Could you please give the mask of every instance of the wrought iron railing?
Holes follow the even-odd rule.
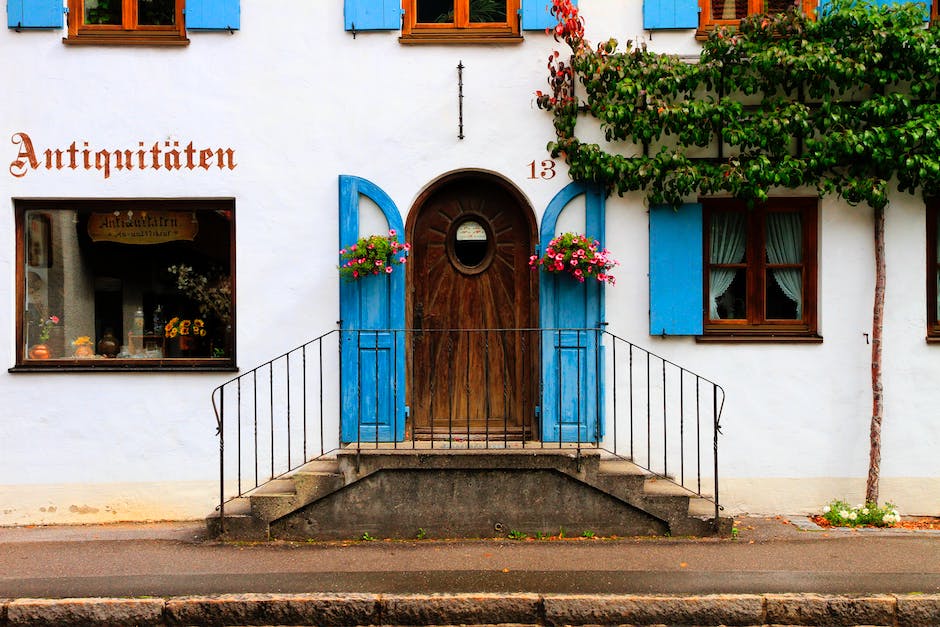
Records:
[[[224,518],[226,501],[245,495],[265,483],[340,448],[546,448],[601,449],[714,502],[716,522],[719,514],[718,439],[725,394],[719,385],[671,361],[601,329],[508,329],[464,330],[417,329],[411,330],[334,330],[285,353],[217,387],[212,394],[219,438],[220,516]]]

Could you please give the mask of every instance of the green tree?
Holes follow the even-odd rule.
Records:
[[[827,11],[814,20],[796,11],[748,17],[736,30],[720,28],[710,34],[694,64],[673,55],[653,53],[628,41],[622,50],[614,38],[593,47],[584,39],[584,21],[569,0],[553,0],[556,40],[567,44],[571,56],[554,52],[548,60],[548,93],[536,92],[539,107],[554,114],[555,137],[547,146],[553,157],[564,157],[572,179],[599,184],[612,193],[642,190],[652,203],[681,204],[684,197],[724,192],[753,203],[766,200],[771,190],[813,187],[822,196],[835,193],[851,205],[866,203],[873,209],[876,280],[872,321],[870,458],[865,500],[878,502],[883,401],[881,362],[885,277],[884,216],[891,181],[903,192],[935,196],[940,185],[940,29],[925,27],[925,8],[921,3],[879,8],[864,0],[834,0]],[[587,114],[599,123],[607,142],[604,146],[580,141],[576,132],[579,116]],[[689,155],[714,146],[717,154],[707,159]]]

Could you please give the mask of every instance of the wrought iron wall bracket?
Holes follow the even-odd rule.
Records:
[[[465,66],[463,64],[460,60],[457,67],[458,73],[458,139],[464,139],[463,124],[463,70]]]

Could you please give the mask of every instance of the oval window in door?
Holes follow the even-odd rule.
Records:
[[[475,216],[471,216],[455,223],[448,239],[448,251],[452,261],[459,270],[467,274],[476,274],[486,269],[493,257],[492,237],[489,226],[485,221]]]

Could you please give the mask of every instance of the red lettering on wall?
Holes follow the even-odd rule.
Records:
[[[80,169],[99,172],[104,179],[108,179],[117,171],[133,170],[135,166],[140,170],[164,170],[171,173],[181,170],[193,171],[199,169],[207,171],[215,165],[221,170],[233,170],[237,167],[234,148],[197,148],[191,140],[180,150],[180,141],[164,140],[162,150],[160,141],[155,142],[147,148],[144,141],[138,141],[138,149],[112,149],[91,147],[88,141],[81,141],[82,149],[77,146],[78,142],[74,141],[66,148],[48,148],[38,151],[44,159],[40,162],[31,137],[25,131],[12,134],[11,141],[19,149],[9,167],[10,175],[21,179],[31,170],[39,169],[41,165],[47,170]]]

